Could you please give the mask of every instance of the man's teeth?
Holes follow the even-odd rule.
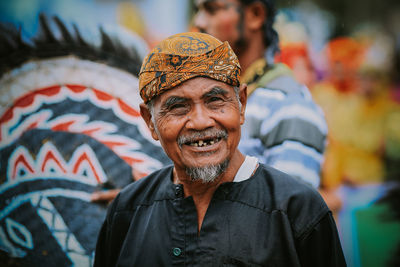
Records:
[[[220,140],[220,138],[216,138],[218,139],[209,140],[205,141],[206,140],[200,140],[196,142],[193,142],[188,145],[192,146],[199,147],[209,146],[207,145],[212,145]]]

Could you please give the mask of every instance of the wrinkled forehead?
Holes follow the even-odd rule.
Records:
[[[159,95],[159,99],[163,99],[167,98],[172,95],[179,96],[183,96],[189,99],[193,97],[204,98],[205,96],[209,96],[217,94],[227,94],[230,92],[234,92],[234,86],[225,83],[217,80],[206,77],[195,77],[184,82],[174,87],[169,90],[165,91]]]

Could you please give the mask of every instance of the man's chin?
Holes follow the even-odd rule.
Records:
[[[186,174],[190,176],[193,182],[194,181],[200,181],[204,183],[211,183],[217,180],[223,173],[227,168],[229,164],[229,159],[226,159],[220,163],[201,166],[191,167],[186,166],[185,168]]]

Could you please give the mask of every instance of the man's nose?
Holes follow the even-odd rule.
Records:
[[[188,120],[186,124],[187,129],[199,130],[203,130],[208,128],[214,126],[215,122],[215,121],[212,116],[212,112],[202,105],[196,105],[193,109],[188,115]]]

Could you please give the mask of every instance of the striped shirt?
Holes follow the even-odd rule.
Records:
[[[313,101],[307,87],[298,83],[288,74],[289,70],[282,65],[278,64],[267,72],[279,72],[283,75],[275,75],[270,81],[262,78],[249,86],[250,92],[247,103],[245,123],[242,127],[242,136],[239,148],[244,154],[257,157],[259,161],[296,177],[317,188],[320,184],[320,173],[326,141],[327,127],[322,110]],[[255,86],[253,90],[251,90],[251,86]]]

